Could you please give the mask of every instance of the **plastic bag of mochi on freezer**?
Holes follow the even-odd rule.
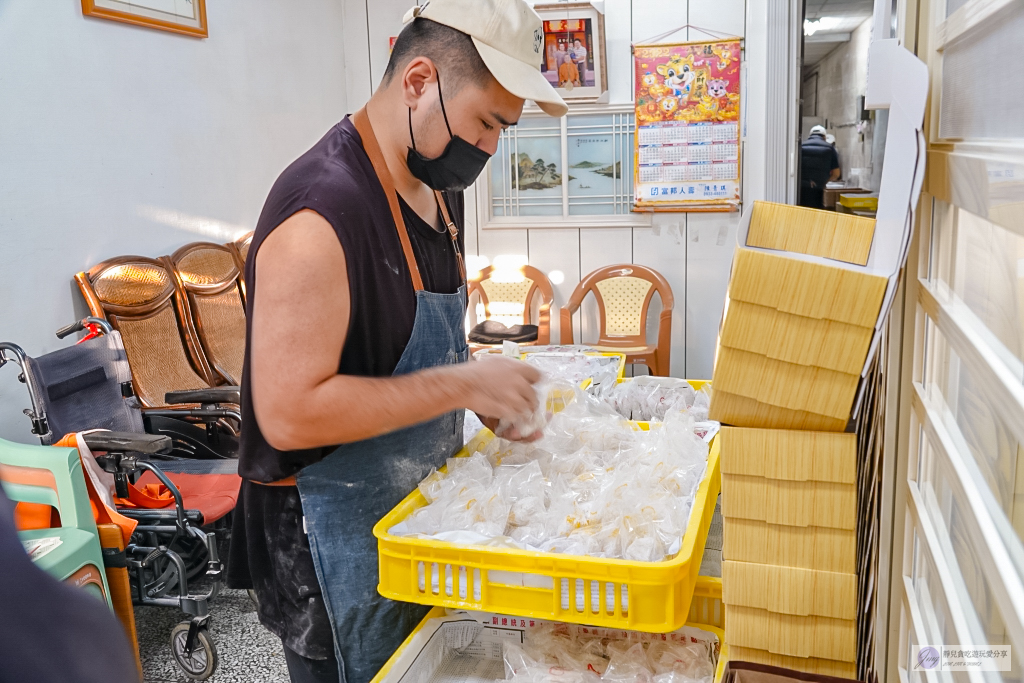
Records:
[[[506,680],[522,683],[713,683],[715,663],[712,657],[713,645],[707,642],[688,642],[684,639],[667,641],[651,639],[643,634],[631,633],[624,639],[602,637],[592,630],[558,624],[544,624],[526,632],[522,645],[506,641],[503,648]]]

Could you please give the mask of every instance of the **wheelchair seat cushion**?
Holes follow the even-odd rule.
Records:
[[[86,444],[92,451],[113,452],[136,452],[150,455],[171,453],[173,442],[168,436],[162,435],[109,431],[96,431],[82,434]]]
[[[192,474],[166,473],[181,493],[184,506],[187,510],[198,510],[203,514],[204,524],[210,524],[223,517],[234,509],[241,484],[241,478],[234,474],[206,474],[198,475]],[[158,484],[159,480],[150,472],[145,472],[135,484],[140,487],[151,484]]]
[[[223,386],[191,390],[167,392],[164,400],[170,405],[191,404],[195,403],[202,404],[227,404],[240,405],[240,397],[239,386]]]

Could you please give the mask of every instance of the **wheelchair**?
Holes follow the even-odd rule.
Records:
[[[27,386],[31,408],[24,411],[31,421],[31,430],[44,445],[53,445],[62,435],[80,433],[82,440],[104,472],[113,476],[115,497],[125,502],[131,497],[131,488],[161,483],[173,500],[173,506],[159,507],[116,505],[118,513],[138,523],[124,552],[103,550],[109,566],[127,568],[133,604],[180,608],[189,618],[172,630],[171,641],[173,658],[186,675],[195,680],[206,680],[217,667],[217,651],[208,631],[209,605],[220,590],[223,567],[217,548],[217,534],[230,531],[230,518],[241,484],[232,450],[234,425],[239,423],[237,386],[168,393],[167,403],[199,406],[157,411],[158,424],[145,419],[131,389],[131,375],[119,334],[100,319],[86,318],[58,331],[59,338],[84,329],[90,332],[80,343],[33,359],[13,343],[0,343],[0,369],[10,361],[21,368],[17,378]],[[212,583],[206,594],[190,594],[188,583],[202,574]],[[146,434],[147,423],[156,434]]]

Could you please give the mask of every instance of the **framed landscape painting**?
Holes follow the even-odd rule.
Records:
[[[208,37],[208,30],[205,4],[205,0],[82,0],[83,15],[112,20],[202,38]]]

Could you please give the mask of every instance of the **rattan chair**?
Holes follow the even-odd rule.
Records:
[[[241,273],[237,265],[237,252],[229,246],[203,242],[187,244],[169,257],[173,272],[187,302],[193,325],[209,365],[222,381],[235,386],[240,385],[244,357],[246,328],[245,309],[242,290]]]
[[[225,245],[231,250],[235,258],[239,272],[239,279],[243,302],[245,299],[245,265],[254,232],[250,231],[236,240]]]
[[[96,265],[86,273],[80,273],[74,277],[93,316],[106,319],[121,335],[131,370],[134,388],[143,408],[164,408],[168,406],[165,396],[168,392],[203,389],[214,386],[218,379],[206,360],[191,322],[187,300],[177,286],[169,261],[139,256],[120,256]]]
[[[579,309],[587,293],[593,293],[599,308],[599,339],[594,348],[601,350],[623,352],[627,355],[626,363],[647,365],[652,375],[668,376],[670,371],[671,333],[671,322],[674,299],[670,286],[663,276],[652,269],[640,265],[625,264],[610,266],[593,271],[584,278],[576,288],[565,306],[560,309],[561,344],[573,344],[572,316]],[[658,341],[656,345],[648,345],[646,338],[647,321],[650,304],[655,292],[660,295],[662,306],[659,322]]]
[[[546,345],[550,343],[550,310],[553,303],[553,289],[547,277],[539,269],[525,264],[510,277],[500,268],[497,280],[494,266],[486,266],[468,281],[468,295],[470,299],[477,294],[483,307],[484,320],[497,320],[511,327],[517,324],[531,324],[531,314],[535,299],[539,297],[539,310],[537,319],[538,335],[537,341],[525,344]],[[490,345],[474,344],[473,349],[485,348]]]

